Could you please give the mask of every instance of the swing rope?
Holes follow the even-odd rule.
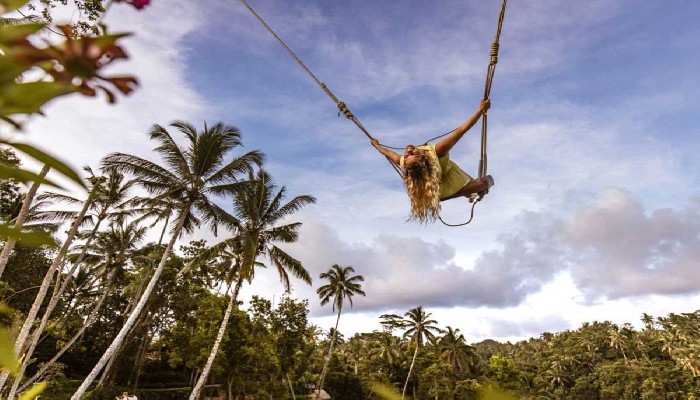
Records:
[[[374,138],[347,106],[344,102],[340,101],[328,87],[321,81],[316,76],[298,57],[262,18],[249,4],[246,0],[239,0],[260,23],[283,47],[288,53],[299,65],[316,83],[336,105],[339,110],[338,115],[342,114],[356,125],[370,140],[374,140]],[[490,54],[490,62],[488,67],[483,99],[487,100],[490,94],[492,82],[498,60],[499,41],[502,28],[507,0],[503,0],[494,42],[492,44]],[[485,112],[482,117],[481,156],[479,164],[478,178],[486,177],[487,172],[487,156],[486,152],[487,142],[487,113]],[[451,227],[463,226],[471,222],[474,215],[474,208],[477,202],[482,201],[483,194],[474,200],[471,210],[471,214],[470,218],[467,222],[459,224],[451,224],[444,222],[440,216],[439,220],[444,224]],[[403,175],[399,167],[391,161],[389,157],[385,157],[398,175],[403,179]],[[425,141],[425,144],[448,135],[454,131],[454,129]],[[402,150],[405,147],[395,147],[384,145],[380,143],[383,147]]]
[[[339,110],[339,114],[342,113],[345,117],[351,121],[372,141],[374,138],[347,106],[344,102],[340,101],[328,87],[321,81],[315,75],[297,56],[263,19],[248,3],[246,0],[240,0],[244,5],[280,44],[299,65],[316,83],[329,97],[336,105]],[[402,174],[398,166],[396,166],[387,156],[387,160],[401,178]]]
[[[495,72],[496,65],[498,61],[499,41],[505,14],[507,0],[503,0],[494,41],[491,46],[490,55],[490,63],[488,65],[483,98],[485,100],[489,98],[493,79]],[[479,163],[478,178],[484,178],[487,174],[487,118],[487,111],[482,115],[481,138],[481,154]],[[470,223],[474,216],[474,209],[477,203],[483,199],[484,193],[469,201],[473,201],[470,218],[466,222],[457,224],[452,224],[445,222],[439,215],[438,218],[443,224],[450,227],[457,227],[466,225]],[[429,140],[431,141],[451,133],[449,132]]]

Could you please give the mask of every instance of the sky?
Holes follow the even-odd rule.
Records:
[[[155,0],[141,12],[126,5],[114,5],[104,20],[112,32],[134,32],[124,43],[131,58],[110,71],[138,75],[140,89],[110,106],[102,99],[71,97],[52,103],[26,126],[26,137],[74,166],[97,165],[102,157],[115,150],[157,160],[146,134],[151,126],[181,119],[200,127],[220,121],[241,128],[245,150],[260,149],[267,155],[265,167],[290,195],[311,194],[318,200],[288,220],[303,222],[299,242],[284,249],[303,262],[314,278],[312,287],[293,279],[293,296],[310,299],[311,321],[327,330],[336,320],[329,306],[321,307],[315,291],[323,282],[317,276],[335,264],[352,265],[363,278],[366,297],[355,297],[353,307],[345,309],[338,329],[346,336],[379,328],[379,314],[402,313],[421,304],[443,326],[458,327],[471,343],[485,339],[516,340],[579,327],[584,321],[603,320],[637,325],[643,312],[657,316],[695,310],[700,302],[700,126],[699,79],[700,3],[686,0],[509,1],[489,110],[488,171],[497,182],[483,202],[477,205],[473,223],[460,228],[406,222],[410,205],[397,175],[354,125],[338,114],[334,105],[239,1]],[[457,126],[475,111],[484,92],[484,81],[501,2],[480,0],[396,1],[250,0],[250,4],[381,142],[395,146],[417,144]],[[476,175],[480,147],[478,125],[449,154],[465,170]],[[283,290],[274,271],[261,271],[241,295],[279,299]],[[461,199],[443,203],[443,219],[453,223],[467,220],[470,204]],[[221,240],[204,231],[189,239]]]

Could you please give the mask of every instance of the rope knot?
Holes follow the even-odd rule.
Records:
[[[343,113],[345,117],[349,119],[353,119],[354,115],[352,113],[348,108],[344,102],[340,101],[337,106],[338,106],[339,111],[338,115],[340,115],[340,113]]]
[[[498,61],[499,42],[493,42],[491,48],[490,54],[491,60],[491,64],[496,64]]]

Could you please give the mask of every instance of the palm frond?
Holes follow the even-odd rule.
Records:
[[[300,261],[294,258],[287,253],[275,246],[271,246],[268,252],[269,257],[275,263],[277,267],[289,270],[293,275],[308,284],[312,284],[312,279],[307,269],[302,264]]]
[[[190,171],[188,162],[183,153],[187,151],[181,148],[175,141],[167,130],[160,125],[156,124],[150,129],[149,136],[151,140],[156,140],[161,144],[154,149],[161,157],[163,157],[167,165],[173,170],[178,172],[180,176],[191,181],[192,171]],[[177,125],[171,124],[172,127]]]
[[[266,156],[262,152],[255,150],[235,158],[230,162],[207,178],[205,182],[210,185],[218,185],[236,181],[240,174],[253,171],[253,165],[261,166]]]
[[[270,213],[268,218],[272,220],[279,220],[284,218],[295,213],[305,206],[316,202],[316,198],[314,196],[307,195],[297,196],[286,204],[275,211]]]

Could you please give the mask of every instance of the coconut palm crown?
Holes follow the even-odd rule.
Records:
[[[233,195],[233,211],[230,213],[218,208],[217,218],[221,225],[233,232],[234,236],[219,243],[202,252],[192,264],[215,257],[219,257],[232,267],[235,275],[241,280],[252,281],[255,274],[255,267],[267,267],[262,260],[266,259],[275,267],[286,290],[290,289],[289,273],[311,285],[312,278],[301,262],[280,248],[277,244],[286,243],[295,243],[298,239],[298,232],[302,225],[302,222],[283,223],[284,219],[309,204],[315,203],[315,197],[308,195],[300,195],[285,203],[286,187],[282,187],[278,190],[273,178],[261,168],[256,174],[251,172],[248,177],[251,184],[243,191],[236,191]]]
[[[346,297],[352,308],[353,302],[352,297],[358,294],[364,296],[366,295],[358,282],[364,282],[364,277],[360,275],[351,276],[355,271],[352,266],[341,267],[335,263],[328,271],[321,274],[320,279],[327,279],[329,283],[318,288],[317,293],[321,299],[321,305],[324,305],[333,300],[332,305],[333,312],[337,308],[339,312],[342,311],[344,300]]]
[[[145,189],[155,201],[166,199],[175,200],[179,205],[175,220],[180,220],[183,212],[187,214],[183,227],[183,233],[190,233],[204,222],[209,224],[216,235],[217,221],[217,207],[210,197],[230,194],[243,188],[249,182],[238,180],[239,175],[252,171],[253,165],[262,165],[264,155],[258,151],[252,151],[234,158],[227,162],[226,157],[229,151],[242,144],[240,131],[236,127],[218,123],[210,127],[205,124],[204,129],[198,132],[196,128],[187,122],[178,120],[170,123],[187,138],[187,147],[180,146],[165,128],[159,125],[154,125],[149,133],[150,139],[159,143],[155,150],[164,160],[163,166],[137,156],[123,153],[113,153],[104,158],[102,162],[103,169],[108,170],[114,169],[132,175],[139,186]],[[198,211],[198,217],[191,211]]]

